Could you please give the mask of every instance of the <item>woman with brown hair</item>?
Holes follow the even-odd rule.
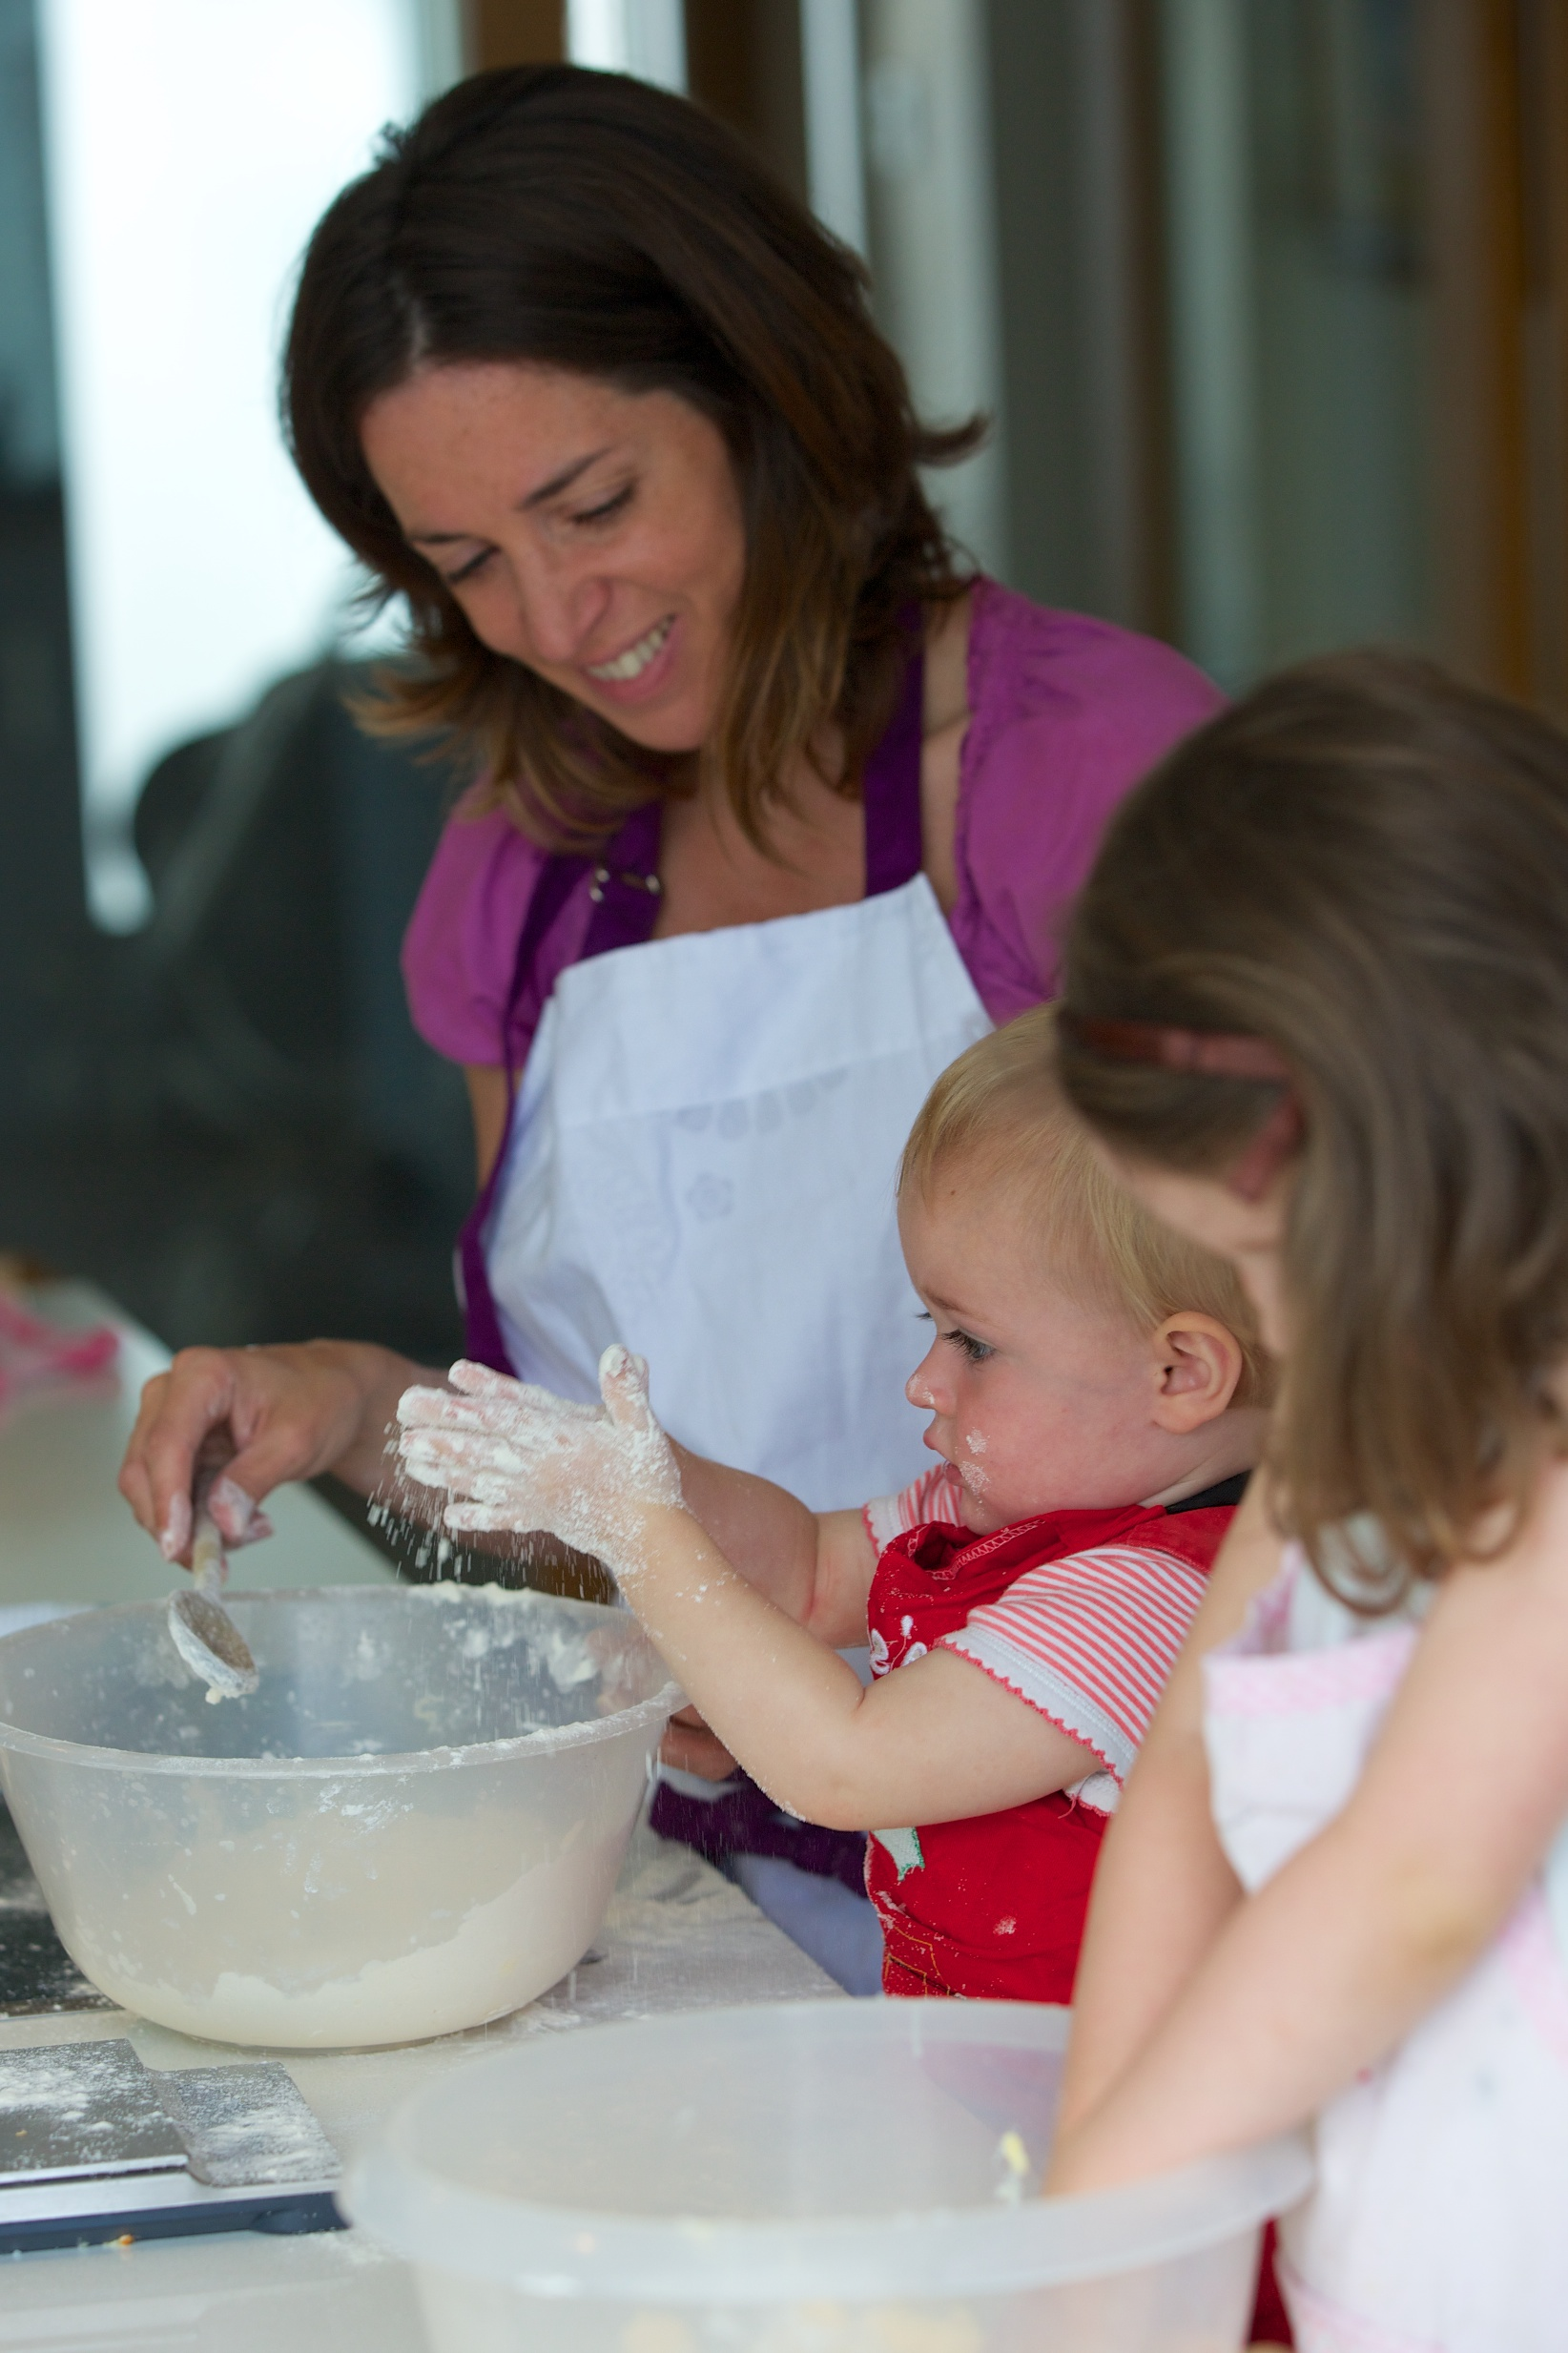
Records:
[[[1100,623],[1044,610],[974,574],[943,535],[918,472],[964,454],[976,430],[930,431],[916,420],[899,362],[871,322],[864,271],[724,130],[688,103],[629,79],[555,67],[483,73],[441,97],[327,213],[307,250],[288,346],[285,400],[293,450],[312,496],[380,585],[408,601],[413,661],[385,687],[375,725],[446,734],[481,774],[450,821],[408,933],[404,962],[416,1025],[469,1074],[482,1191],[462,1246],[470,1355],[585,1398],[611,1337],[652,1353],[662,1417],[691,1448],[776,1479],[820,1510],[899,1486],[920,1468],[918,1416],[900,1398],[915,1342],[891,1204],[900,1143],[934,1076],[979,1033],[1051,992],[1053,916],[1082,879],[1109,809],[1159,753],[1214,707],[1215,692],[1171,650]],[[149,1392],[121,1483],[172,1558],[187,1550],[192,1463],[207,1432],[225,1423],[235,1450],[217,1501],[234,1536],[272,1484],[328,1469],[368,1490],[383,1473],[383,1430],[418,1368],[373,1345],[318,1341],[293,1348],[185,1352]]]

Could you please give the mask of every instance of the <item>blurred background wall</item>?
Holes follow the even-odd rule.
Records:
[[[987,449],[935,487],[976,557],[1019,588],[1170,637],[1233,690],[1279,661],[1369,637],[1415,645],[1568,717],[1568,10],[1548,0],[0,0],[0,1246],[98,1278],[171,1343],[354,1331],[439,1360],[457,1344],[449,1248],[472,1181],[462,1084],[414,1039],[401,1002],[396,942],[456,780],[359,736],[341,705],[396,620],[366,638],[351,577],[302,501],[273,441],[270,371],[299,239],[332,188],[368,157],[376,127],[471,67],[571,54],[682,86],[734,126],[871,265],[878,308],[931,416],[992,415]]]

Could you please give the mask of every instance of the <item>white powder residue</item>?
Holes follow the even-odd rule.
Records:
[[[69,2060],[60,2060],[47,2048],[36,2053],[25,2051],[7,2054],[8,2064],[0,2073],[0,2114],[33,2108],[49,2108],[67,2120],[85,2114],[95,2089]]]
[[[959,1466],[960,1479],[965,1489],[978,1497],[983,1495],[989,1483],[989,1474],[983,1466],[974,1461],[965,1461]]]
[[[600,1670],[593,1649],[593,1637],[558,1620],[546,1627],[530,1647],[532,1656],[543,1664],[558,1690],[565,1692],[593,1680]]]
[[[544,1530],[603,1561],[620,1579],[634,1579],[642,1561],[650,1513],[682,1507],[679,1473],[671,1450],[648,1403],[646,1366],[623,1348],[607,1349],[599,1366],[605,1407],[600,1412],[462,1363],[451,1368],[452,1392],[411,1389],[400,1401],[400,1455],[406,1475],[419,1485],[449,1494],[444,1524],[456,1534]]]
[[[279,1969],[275,1981],[240,1968],[221,1968],[208,1987],[172,1984],[127,1968],[128,1949],[90,1957],[93,1981],[122,2006],[190,2035],[258,2047],[287,2049],[368,2047],[428,2038],[484,2023],[526,2005],[565,1976],[593,1938],[615,1883],[630,1827],[629,1811],[596,1837],[567,1841],[567,1850],[520,1871],[511,1884],[456,1919],[444,1903],[462,1871],[465,1826],[427,1818],[408,1825],[396,1848],[397,1905],[409,1949],[321,1981],[286,1984],[289,1971]],[[278,1922],[248,1921],[240,1891],[241,1900],[226,1908],[225,1945],[244,1947],[248,1926],[267,1948],[278,1945]],[[375,1906],[355,1905],[356,1921],[337,1925],[361,1943],[371,1934]],[[494,1866],[493,1839],[484,1838],[483,1863]],[[181,1959],[199,1962],[200,1946]]]
[[[982,1431],[976,1429],[965,1434],[964,1444],[972,1455],[983,1455],[987,1450],[987,1438]]]
[[[166,1622],[175,1646],[189,1671],[206,1684],[205,1699],[215,1705],[225,1700],[249,1696],[256,1688],[256,1674],[239,1669],[218,1655],[189,1623],[173,1601],[185,1597],[173,1597]]]
[[[376,1642],[367,1627],[360,1633],[348,1669],[350,1675],[355,1681],[373,1682],[379,1679],[388,1662],[388,1654],[385,1646]]]
[[[476,1663],[521,1641],[526,1642],[531,1666],[544,1668],[558,1691],[567,1692],[593,1680],[601,1670],[599,1652],[604,1646],[595,1630],[585,1630],[556,1616],[537,1622],[530,1617],[518,1617],[509,1621],[500,1609],[486,1622],[473,1624],[463,1634],[458,1650],[464,1662]],[[503,1603],[519,1599],[494,1586],[482,1589]],[[458,1595],[474,1589],[449,1585],[439,1589]]]

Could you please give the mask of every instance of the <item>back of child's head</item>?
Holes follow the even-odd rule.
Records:
[[[899,1170],[899,1194],[931,1199],[943,1178],[953,1178],[966,1196],[992,1186],[1015,1202],[1042,1270],[1071,1295],[1123,1316],[1145,1331],[1183,1311],[1209,1314],[1232,1331],[1244,1350],[1244,1370],[1232,1404],[1257,1404],[1268,1392],[1269,1374],[1252,1311],[1231,1266],[1155,1221],[1105,1169],[1080,1120],[1063,1099],[1054,1069],[1054,1013],[1041,1006],[990,1034],[959,1057],[937,1080],[910,1133]]]
[[[1309,664],[1267,683],[1182,745],[1118,812],[1070,925],[1059,1066],[1066,1093],[1105,1141],[1130,1160],[1223,1177],[1289,1099],[1281,1080],[1206,1073],[1123,1057],[1127,1023],[1258,1038],[1279,1058],[1302,1123],[1282,1251],[1291,1359],[1273,1442],[1288,1513],[1322,1568],[1330,1527],[1363,1510],[1377,1515],[1403,1572],[1433,1576],[1475,1548],[1482,1517],[1498,1503],[1522,1510],[1565,1422],[1550,1380],[1568,1345],[1568,739],[1541,717],[1455,682],[1417,658],[1363,652]]]

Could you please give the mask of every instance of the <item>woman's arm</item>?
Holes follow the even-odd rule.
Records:
[[[477,1185],[482,1188],[488,1179],[505,1139],[510,1104],[506,1071],[499,1065],[464,1064],[464,1073],[468,1092],[475,1137]]]
[[[196,1460],[212,1435],[226,1431],[234,1451],[211,1503],[227,1540],[241,1542],[248,1532],[244,1498],[257,1503],[276,1485],[330,1471],[361,1493],[371,1494],[389,1473],[388,1430],[395,1426],[398,1398],[413,1380],[439,1384],[445,1375],[425,1371],[391,1351],[368,1344],[322,1341],[236,1350],[195,1348],[178,1352],[168,1371],[147,1382],[117,1484],[137,1518],[172,1560],[187,1557],[191,1533],[191,1493]],[[224,1486],[239,1491],[226,1503]]]
[[[1096,2104],[1070,2123],[1050,2179],[1053,2191],[1082,2191],[1175,2166],[1303,2120],[1364,2068],[1376,2063],[1477,1961],[1513,1909],[1568,1808],[1568,1471],[1557,1468],[1528,1526],[1499,1560],[1450,1571],[1360,1782],[1347,1806],[1253,1897],[1232,1908],[1136,2054]],[[1100,1947],[1100,1968],[1114,1976],[1124,1957]]]

